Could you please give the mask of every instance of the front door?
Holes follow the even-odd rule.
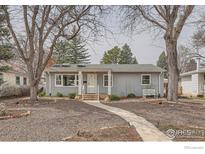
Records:
[[[89,73],[91,74],[87,74],[87,93],[96,93],[97,91],[97,74],[91,73],[93,74]]]

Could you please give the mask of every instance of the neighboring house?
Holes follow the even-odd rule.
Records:
[[[192,96],[203,95],[204,95],[205,91],[205,70],[204,66],[202,69],[200,66],[200,59],[197,59],[197,69],[193,71],[188,72],[180,74],[179,87],[180,85],[182,95]]]
[[[131,93],[133,93],[137,96],[143,96],[143,89],[155,89],[156,95],[163,96],[163,72],[164,70],[158,67],[151,64],[85,64],[87,65],[82,64],[76,65],[78,64],[55,64],[45,70],[46,74],[46,91],[47,95],[55,96],[59,92],[66,96],[70,93],[76,93],[77,95],[88,94],[100,94],[111,95],[126,96]]]
[[[0,85],[4,87],[13,86],[27,86],[28,84],[28,78],[25,73],[23,73],[18,71],[10,70],[12,71],[4,72],[0,72],[0,82],[3,84],[0,84]]]
[[[12,68],[6,72],[0,72],[0,88],[3,89],[1,88],[5,89],[7,87],[25,87],[29,85],[28,78],[27,74],[26,73],[22,68],[24,66],[21,66],[19,62],[15,61],[11,61],[13,62],[5,62],[0,64],[0,66],[6,66],[6,65]]]

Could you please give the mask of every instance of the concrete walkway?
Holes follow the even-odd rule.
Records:
[[[168,137],[159,130],[151,123],[149,122],[145,119],[135,114],[119,108],[108,106],[96,101],[97,102],[91,101],[86,101],[84,102],[90,105],[96,106],[96,107],[104,109],[119,116],[127,121],[131,125],[133,125],[136,129],[136,130],[139,134],[143,140],[144,141],[171,141]]]

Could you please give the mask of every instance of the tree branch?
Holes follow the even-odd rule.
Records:
[[[139,6],[137,6],[138,9],[143,17],[144,18],[148,21],[161,28],[166,31],[166,27],[165,27],[156,20],[153,19],[146,15],[146,14],[143,9]]]

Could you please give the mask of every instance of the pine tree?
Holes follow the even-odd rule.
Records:
[[[164,74],[165,78],[167,78],[167,69],[168,69],[167,58],[165,52],[163,51],[160,55],[157,62],[157,66],[163,68],[165,71],[166,69],[166,72]]]
[[[137,57],[133,57],[131,63],[132,64],[138,64],[138,62],[136,58]]]
[[[2,6],[0,6],[0,63],[5,62],[3,61],[7,61],[13,57],[13,55],[11,51],[11,44],[9,42],[10,37],[8,36],[10,36],[8,28],[6,26],[5,15],[3,9],[2,11]],[[9,70],[11,68],[8,66],[1,66],[0,68],[0,72],[4,72]]]
[[[90,56],[88,52],[87,53],[88,49],[85,48],[86,44],[85,46],[84,40],[83,40],[78,36],[69,41],[61,41],[57,43],[53,56],[57,63],[62,63],[79,64],[85,64],[90,63]]]
[[[126,43],[122,48],[121,52],[120,53],[120,59],[119,63],[122,64],[137,64],[138,63],[136,57],[133,57],[133,53],[132,53],[130,48]]]
[[[121,49],[117,46],[116,46],[110,50],[109,50],[105,52],[103,57],[101,61],[101,63],[108,64],[138,64],[138,62],[136,58],[131,51],[130,47],[126,44],[121,48],[123,49]]]
[[[119,47],[117,46],[115,46],[115,47],[105,52],[103,57],[101,61],[101,63],[106,64],[118,64],[120,60],[120,53],[121,51]]]
[[[60,42],[56,43],[55,49],[53,55],[53,57],[58,64],[67,63],[65,62],[70,63],[68,62],[67,61],[68,48],[69,44],[68,46],[68,41],[58,41]]]

